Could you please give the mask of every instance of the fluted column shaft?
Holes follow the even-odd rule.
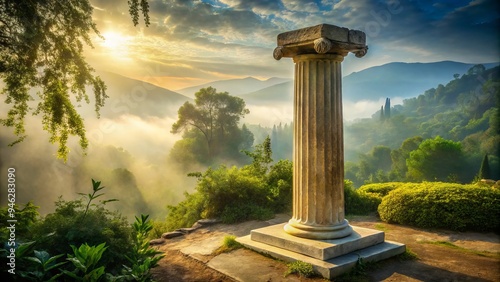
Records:
[[[344,57],[337,54],[308,54],[294,56],[295,68],[294,109],[294,149],[293,194],[293,217],[285,227],[286,232],[296,236],[315,239],[329,239],[345,237],[351,234],[352,230],[345,218],[344,211],[344,193],[343,189],[344,173],[343,126],[342,106],[341,63]]]

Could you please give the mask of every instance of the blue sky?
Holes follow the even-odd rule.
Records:
[[[173,90],[217,80],[251,76],[263,79],[271,77],[293,77],[293,63],[289,60],[274,61],[271,53],[276,46],[276,36],[280,33],[309,26],[325,23],[361,30],[367,34],[368,54],[362,59],[349,55],[343,63],[344,74],[370,67],[391,62],[431,62],[449,60],[470,63],[500,62],[500,45],[499,32],[500,20],[499,3],[495,0],[458,1],[364,0],[327,0],[315,1],[293,0],[260,0],[256,1],[230,0],[149,0],[150,6],[151,25],[145,28],[143,24],[133,28],[125,0],[91,0],[95,8],[94,17],[99,29],[106,39],[102,40],[96,37],[94,41],[95,48],[86,53],[89,60],[96,69],[106,70],[149,81]]]

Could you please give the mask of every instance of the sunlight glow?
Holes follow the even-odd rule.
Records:
[[[133,37],[122,34],[118,32],[112,31],[107,31],[101,34],[105,39],[100,41],[100,46],[104,49],[103,51],[112,57],[116,59],[125,60],[129,60],[131,55],[130,45],[132,45]]]

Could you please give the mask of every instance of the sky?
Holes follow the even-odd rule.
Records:
[[[126,0],[90,0],[94,7],[94,19],[104,39],[94,36],[94,49],[88,48],[85,53],[88,60],[95,69],[109,71],[155,84],[172,90],[176,90],[213,81],[251,76],[260,79],[275,77],[293,78],[293,62],[288,57],[276,62],[272,56],[278,34],[284,32],[324,23],[365,31],[367,36],[368,54],[360,59],[349,53],[343,63],[343,75],[370,67],[392,62],[432,62],[448,60],[469,63],[487,63],[500,61],[500,41],[499,33],[500,19],[499,2],[495,0],[476,0],[472,1],[456,0],[435,1],[421,0],[416,1],[406,0],[321,0],[315,1],[293,0],[259,0],[255,1],[231,0],[149,0],[151,24],[147,28],[143,21],[137,26],[133,27]]]

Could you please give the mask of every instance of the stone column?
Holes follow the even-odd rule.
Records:
[[[344,216],[344,162],[341,69],[341,63],[348,52],[353,52],[359,58],[366,54],[365,36],[363,32],[325,24],[288,32],[278,35],[278,45],[273,54],[277,61],[283,57],[292,57],[295,64],[294,101],[294,157],[293,180],[293,217],[284,228],[287,233],[301,237],[315,239],[333,239],[349,236],[353,230]]]

